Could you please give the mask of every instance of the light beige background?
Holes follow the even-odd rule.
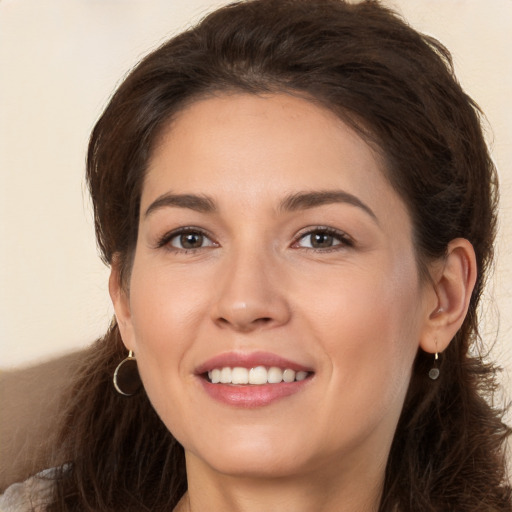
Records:
[[[30,364],[83,346],[104,332],[112,313],[107,292],[108,271],[100,262],[96,253],[90,205],[83,182],[84,156],[90,130],[122,76],[146,53],[175,32],[186,27],[214,6],[223,4],[218,0],[0,0],[0,367]],[[498,340],[493,353],[506,369],[504,383],[508,393],[512,395],[508,374],[512,374],[512,144],[512,0],[390,0],[385,3],[398,8],[414,27],[439,38],[452,52],[460,81],[486,112],[489,122],[487,134],[502,181],[501,225],[494,289],[488,292],[486,334],[487,341]]]

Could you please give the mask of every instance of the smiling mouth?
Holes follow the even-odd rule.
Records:
[[[247,385],[260,386],[268,384],[273,384],[299,382],[308,378],[313,373],[306,371],[298,371],[288,368],[257,366],[249,369],[242,367],[229,367],[215,368],[204,374],[205,379],[212,384],[238,385]]]

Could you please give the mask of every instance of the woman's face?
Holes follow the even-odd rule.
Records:
[[[251,476],[303,474],[323,468],[339,470],[369,461],[383,468],[410,378],[412,364],[424,330],[429,292],[419,281],[413,244],[411,222],[405,206],[384,177],[380,161],[366,143],[332,113],[308,101],[284,94],[263,96],[237,94],[199,100],[181,112],[164,133],[154,151],[143,188],[139,230],[128,295],[117,294],[116,309],[125,345],[135,353],[146,391],[160,418],[186,449],[187,463],[216,472]]]

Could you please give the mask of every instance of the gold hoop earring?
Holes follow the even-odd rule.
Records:
[[[433,366],[429,371],[428,375],[431,380],[437,380],[440,374],[440,370],[439,370],[437,362],[438,362],[439,356],[438,352],[436,352],[434,358],[434,364]]]
[[[115,370],[113,377],[113,384],[116,391],[123,396],[132,396],[138,392],[142,386],[136,360],[133,354],[133,351],[130,350],[127,357],[119,363]]]

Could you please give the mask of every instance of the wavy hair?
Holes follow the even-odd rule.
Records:
[[[218,9],[193,27],[168,41],[141,61],[118,88],[92,132],[87,158],[87,178],[93,201],[97,241],[106,264],[118,258],[124,283],[128,283],[137,234],[141,191],[149,157],[161,131],[186,104],[211,94],[237,92],[259,94],[283,92],[298,95],[327,107],[355,130],[382,155],[388,180],[407,205],[412,220],[419,274],[426,277],[429,261],[443,257],[450,241],[460,236],[469,240],[476,251],[478,277],[465,322],[442,356],[438,381],[427,378],[432,356],[419,351],[387,465],[380,512],[512,511],[511,490],[507,480],[503,446],[510,431],[502,421],[502,411],[492,406],[496,369],[479,356],[478,305],[493,255],[497,200],[497,176],[482,133],[479,108],[464,92],[454,76],[450,54],[438,41],[415,31],[395,13],[373,0],[353,4],[340,0],[248,0]],[[91,346],[69,396],[62,424],[60,449],[69,463],[60,469],[49,511],[171,511],[187,488],[183,449],[161,422],[143,391],[130,399],[116,394],[110,382],[115,368],[126,354],[115,322],[104,337]]]

